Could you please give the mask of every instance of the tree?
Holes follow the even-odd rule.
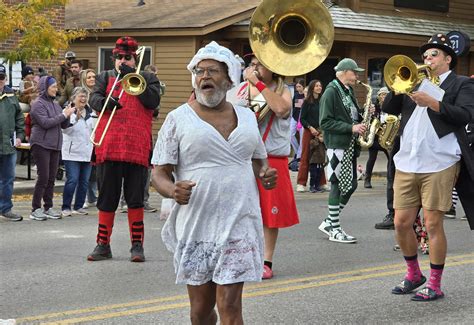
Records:
[[[12,48],[8,48],[1,56],[12,61],[28,61],[31,59],[50,59],[57,56],[59,51],[67,49],[73,40],[80,38],[84,38],[87,34],[86,29],[76,29],[66,30],[62,27],[56,26],[52,23],[55,19],[63,6],[65,6],[68,0],[29,0],[18,4],[12,5],[8,5],[3,1],[0,2],[0,17],[2,17],[2,22],[0,25],[0,42],[4,42],[8,40],[13,40],[14,44]],[[103,28],[110,24],[106,22],[98,22],[97,28]]]

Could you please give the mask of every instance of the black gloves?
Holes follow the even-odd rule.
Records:
[[[119,99],[120,98],[111,96],[108,101],[106,108],[108,110],[112,111],[116,105],[116,109],[121,109],[123,106],[119,103]]]
[[[122,63],[119,68],[121,74],[121,78],[129,73],[134,73],[136,69],[129,66],[123,63]]]

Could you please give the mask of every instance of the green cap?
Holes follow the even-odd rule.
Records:
[[[349,58],[345,58],[341,60],[335,68],[334,68],[336,72],[339,71],[351,70],[357,72],[361,72],[365,71],[365,69],[359,68],[356,62],[353,60]]]

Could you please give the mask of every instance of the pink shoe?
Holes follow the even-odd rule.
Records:
[[[263,272],[262,279],[271,279],[273,276],[273,271],[266,265],[264,265],[263,268],[264,269]]]

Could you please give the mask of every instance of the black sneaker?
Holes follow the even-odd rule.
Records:
[[[87,256],[87,260],[90,261],[98,261],[112,258],[112,256],[111,249],[109,244],[98,243],[98,244],[94,249],[92,253]]]
[[[145,260],[144,251],[143,246],[141,242],[134,242],[130,251],[131,253],[131,261],[134,262],[144,262]]]
[[[455,219],[456,215],[456,211],[453,205],[452,205],[449,211],[445,213],[444,217],[450,219]]]
[[[20,215],[16,214],[11,211],[10,211],[0,214],[0,216],[9,221],[22,221],[23,219],[24,218]]]
[[[388,213],[385,217],[383,221],[379,223],[375,224],[375,229],[384,229],[388,230],[390,229],[394,229],[394,214],[392,213]]]

